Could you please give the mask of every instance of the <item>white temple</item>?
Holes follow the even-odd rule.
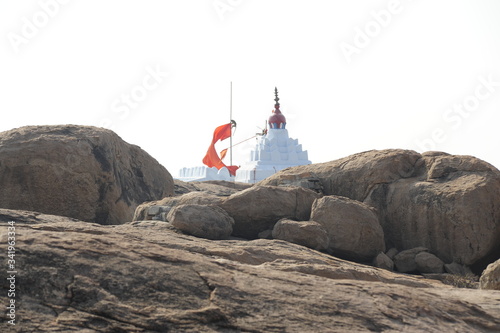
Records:
[[[250,152],[250,160],[239,168],[236,173],[235,182],[256,183],[270,176],[279,171],[289,167],[310,164],[307,151],[302,150],[302,145],[299,144],[297,139],[293,139],[289,137],[286,127],[286,119],[280,110],[279,99],[277,95],[277,90],[275,87],[275,108],[268,121],[269,129],[261,136],[258,139],[254,149]]]
[[[302,145],[299,144],[297,139],[293,139],[289,137],[286,127],[286,117],[281,113],[277,89],[275,87],[275,107],[268,121],[269,129],[262,134],[258,136],[256,146],[250,153],[250,159],[236,171],[236,177],[230,177],[229,171],[225,168],[218,170],[215,168],[209,168],[205,166],[190,168],[184,168],[180,170],[178,179],[185,181],[226,180],[248,183],[256,183],[270,176],[279,171],[289,167],[310,164],[307,151],[302,150]]]

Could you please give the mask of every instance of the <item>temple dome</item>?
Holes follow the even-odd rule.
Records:
[[[270,128],[275,129],[280,129],[285,128],[286,124],[286,119],[279,109],[279,105],[277,105],[276,109],[272,111],[274,113],[269,117],[268,121]]]

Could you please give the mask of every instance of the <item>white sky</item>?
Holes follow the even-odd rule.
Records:
[[[125,141],[141,146],[176,176],[180,167],[199,166],[211,140],[214,128],[229,121],[229,85],[233,81],[233,117],[239,125],[233,141],[238,142],[254,135],[270,115],[274,104],[274,86],[278,87],[281,106],[290,136],[299,140],[313,163],[329,161],[370,149],[404,148],[422,151],[430,149],[477,156],[500,168],[499,140],[500,100],[500,1],[494,0],[383,0],[307,0],[38,0],[0,0],[0,89],[1,131],[27,125],[58,124],[79,124],[112,127]],[[233,164],[244,164],[254,141],[235,147]],[[160,71],[156,82],[148,73]],[[354,50],[358,53],[345,54],[341,49]],[[133,95],[127,106],[126,95]],[[367,29],[370,36],[359,35]],[[220,143],[220,150],[229,144]]]

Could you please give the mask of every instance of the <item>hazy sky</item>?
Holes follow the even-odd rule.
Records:
[[[500,1],[494,0],[412,0],[359,1],[307,0],[38,0],[1,0],[0,5],[0,25],[2,40],[0,47],[1,131],[27,125],[58,124],[77,124],[110,127],[126,141],[140,146],[159,161],[175,176],[182,166],[199,166],[211,140],[214,127],[229,122],[229,86],[233,81],[233,119],[239,124],[233,141],[238,142],[251,137],[262,128],[274,105],[274,86],[279,88],[281,108],[287,119],[290,136],[299,140],[313,163],[329,161],[370,149],[405,148],[419,151],[440,150],[455,154],[475,155],[500,168],[499,139],[500,101]],[[254,141],[250,140],[234,149],[234,164],[244,164]]]

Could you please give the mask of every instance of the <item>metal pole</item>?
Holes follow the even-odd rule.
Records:
[[[232,125],[231,125],[231,129],[230,144],[230,165],[233,165],[232,157],[233,151],[233,137],[232,133],[233,133],[232,129]],[[232,124],[232,80],[230,83],[230,123]]]

